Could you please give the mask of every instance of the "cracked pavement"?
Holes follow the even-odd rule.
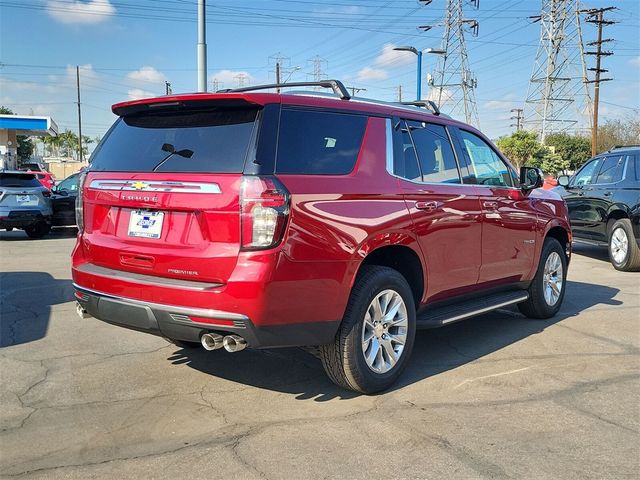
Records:
[[[378,396],[363,396],[341,390],[328,381],[317,358],[301,348],[233,353],[181,349],[158,338],[76,316],[70,280],[69,257],[74,241],[73,232],[56,231],[47,239],[35,241],[16,231],[0,233],[0,477],[37,479],[146,478],[304,479],[309,478],[520,478],[636,478],[640,469],[640,274],[615,272],[600,249],[578,246],[572,262],[564,305],[558,317],[547,321],[526,320],[514,310],[502,310],[437,330],[419,332],[410,365],[395,388]]]

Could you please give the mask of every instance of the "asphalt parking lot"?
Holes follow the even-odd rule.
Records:
[[[607,261],[605,251],[578,246],[570,268],[567,294],[560,315],[548,321],[531,321],[510,310],[504,310],[436,330],[419,332],[411,364],[394,389],[378,396],[361,396],[338,389],[326,378],[319,360],[299,349],[231,353],[180,349],[161,339],[75,316],[68,258],[74,242],[73,231],[58,230],[45,240],[27,240],[23,232],[0,232],[0,477],[5,478],[245,478],[464,478],[637,478],[640,467],[640,274],[616,272]]]

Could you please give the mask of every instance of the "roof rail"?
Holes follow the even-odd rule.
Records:
[[[639,148],[640,146],[640,144],[632,144],[628,145],[618,145],[611,147],[608,151],[616,150],[616,149],[635,148]]]
[[[413,106],[425,108],[429,109],[434,115],[439,116],[441,113],[437,105],[431,100],[427,100],[423,101],[399,102],[399,104],[409,106]]]
[[[297,82],[274,84],[270,84],[260,85],[230,89],[219,90],[215,93],[246,92],[260,90],[279,88],[300,87],[317,87],[330,88],[341,100],[349,100],[351,96],[343,83],[338,80],[322,80],[324,81],[310,82]]]

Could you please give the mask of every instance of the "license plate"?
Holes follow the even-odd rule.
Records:
[[[31,201],[31,197],[28,195],[17,195],[17,202],[20,203],[26,203]]]
[[[141,237],[157,239],[161,236],[164,214],[164,212],[152,211],[135,210],[131,212],[128,231],[128,235],[134,237]]]

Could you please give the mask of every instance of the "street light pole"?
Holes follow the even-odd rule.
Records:
[[[206,75],[207,77],[206,29],[206,19],[205,0],[198,0],[198,33],[197,56],[198,84],[198,92],[206,92],[207,86]]]
[[[421,74],[422,68],[422,51],[418,49],[417,54],[417,92],[416,94],[417,100],[421,100],[421,88],[422,72]]]

